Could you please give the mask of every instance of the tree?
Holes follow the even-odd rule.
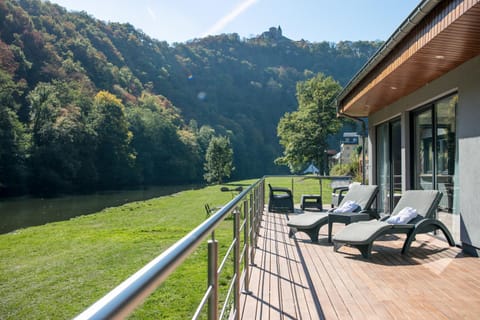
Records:
[[[180,143],[176,133],[176,129],[172,124],[162,113],[157,110],[152,110],[141,105],[128,108],[127,117],[129,123],[130,129],[133,134],[133,138],[131,143],[135,150],[136,154],[136,171],[138,183],[148,185],[161,184],[169,181],[176,174],[172,164],[172,150],[178,149]]]
[[[93,125],[97,137],[96,162],[99,179],[99,186],[102,188],[120,188],[127,185],[128,180],[132,178],[135,156],[131,147],[132,134],[129,128],[125,112],[125,108],[120,100],[110,93],[105,91],[100,91],[96,96],[94,100]]]
[[[204,125],[198,130],[197,135],[197,139],[199,144],[200,150],[203,154],[205,154],[211,140],[215,135],[215,130],[211,127],[207,125]]]
[[[280,143],[284,148],[283,155],[275,160],[276,164],[286,165],[290,168],[291,172],[299,172],[305,164],[312,162],[319,167],[321,172],[325,172],[326,166],[326,151],[328,148],[327,140],[328,136],[337,132],[340,128],[341,122],[336,116],[336,109],[332,101],[339,92],[341,88],[339,84],[331,78],[320,73],[312,79],[297,84],[297,90],[298,110],[294,112],[285,114],[280,120],[277,131]]]
[[[85,191],[89,190],[96,179],[96,175],[93,156],[94,148],[94,134],[86,120],[85,114],[91,107],[91,100],[84,97],[86,93],[75,87],[75,83],[69,83],[55,81],[51,83],[40,83],[28,96],[32,109],[31,116],[32,144],[30,161],[31,169],[31,182],[32,192],[42,194],[53,194],[58,192]]]
[[[138,106],[133,106],[127,109],[127,116],[133,136],[132,143],[136,153],[136,169],[139,182],[146,184],[155,184],[197,182],[202,178],[202,165],[205,152],[200,157],[200,149],[197,142],[196,130],[185,127],[176,109],[166,98],[145,93],[139,100]]]
[[[218,137],[213,137],[210,141],[206,154],[206,161],[204,167],[205,172],[204,177],[207,182],[216,182],[219,184],[221,184],[224,177],[230,177],[231,172],[234,170],[233,163],[233,150],[231,146],[230,141],[227,137],[220,136]]]
[[[25,127],[19,120],[16,111],[18,107],[13,98],[20,90],[19,86],[14,82],[9,74],[0,70],[0,195],[5,194],[10,194],[21,193],[24,188],[24,181],[27,174],[25,162],[28,155],[29,143],[29,138]]]
[[[24,180],[27,174],[26,170],[25,161],[27,155],[28,145],[28,136],[24,127],[13,110],[0,104],[0,194],[14,194],[22,191],[24,184]]]
[[[230,178],[239,179],[266,174],[286,173],[287,169],[273,164],[283,151],[277,137],[278,120],[287,112],[295,111],[295,93],[297,81],[304,81],[323,71],[345,84],[352,76],[380,46],[381,42],[322,42],[294,41],[282,36],[282,29],[276,27],[261,35],[244,40],[237,34],[223,34],[172,45],[153,39],[130,24],[108,23],[96,19],[84,12],[72,13],[48,1],[26,0],[0,0],[0,69],[10,80],[0,74],[1,115],[0,124],[0,184],[9,187],[33,182],[36,190],[50,186],[51,191],[73,192],[147,183],[181,183],[202,181],[206,150],[212,136],[228,136],[235,153],[235,170]],[[92,110],[95,93],[106,89],[118,97],[128,113],[129,130],[125,130],[122,119],[119,127],[112,125],[112,132],[120,131],[118,141],[99,125],[103,113]],[[40,82],[58,87],[62,81],[64,89],[41,89]],[[31,92],[40,99],[33,104],[28,97]],[[332,146],[340,141],[340,136],[328,139]],[[188,126],[184,123],[193,119],[198,123]],[[134,137],[129,142],[128,131],[132,131]],[[302,123],[311,120],[307,113]],[[292,148],[304,147],[293,143]]]

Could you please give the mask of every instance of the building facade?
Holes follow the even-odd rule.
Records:
[[[390,212],[406,189],[436,189],[443,193],[437,218],[446,224],[458,245],[471,254],[478,255],[480,248],[480,197],[477,191],[480,187],[480,1],[432,1],[424,0],[419,5],[378,52],[368,62],[337,97],[337,107],[339,114],[357,118],[368,117],[369,128],[368,141],[368,151],[369,165],[368,176],[370,183],[379,185],[380,191],[377,201],[377,208]]]

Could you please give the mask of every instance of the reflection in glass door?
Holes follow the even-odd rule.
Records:
[[[390,213],[400,198],[402,191],[402,178],[401,171],[402,167],[401,158],[401,127],[400,118],[377,126],[376,131],[376,141],[377,167],[376,177],[379,188],[379,193],[377,197],[377,209],[386,213]]]
[[[415,141],[414,144],[415,148],[414,157],[415,168],[414,181],[415,186],[414,189],[421,190],[433,190],[433,138],[432,134],[433,126],[432,121],[433,117],[431,107],[425,110],[416,114],[414,118]]]
[[[456,94],[451,96],[444,98],[422,109],[413,115],[414,141],[413,165],[414,171],[413,182],[414,180],[414,189],[434,190],[438,190],[442,192],[443,196],[439,206],[438,218],[448,227],[456,242],[460,242],[460,220],[458,212],[458,183],[456,183],[456,172],[455,168],[457,164],[456,121],[455,115],[458,95]]]

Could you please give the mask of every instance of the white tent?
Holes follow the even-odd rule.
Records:
[[[312,162],[303,172],[303,174],[307,174],[310,173],[315,174],[319,174],[319,170]]]

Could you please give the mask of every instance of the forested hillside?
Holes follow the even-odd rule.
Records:
[[[85,12],[70,13],[60,6],[37,0],[0,0],[0,195],[28,193],[53,194],[60,192],[90,192],[101,189],[112,189],[142,185],[197,182],[202,181],[205,151],[211,138],[218,135],[229,136],[233,146],[235,170],[232,177],[237,179],[287,171],[272,161],[282,153],[275,130],[282,114],[296,109],[295,83],[311,78],[321,71],[344,85],[382,43],[376,42],[311,43],[307,41],[293,41],[284,37],[280,27],[275,27],[254,38],[242,39],[236,34],[227,34],[171,44],[151,38],[130,24],[108,23],[97,20]]]

